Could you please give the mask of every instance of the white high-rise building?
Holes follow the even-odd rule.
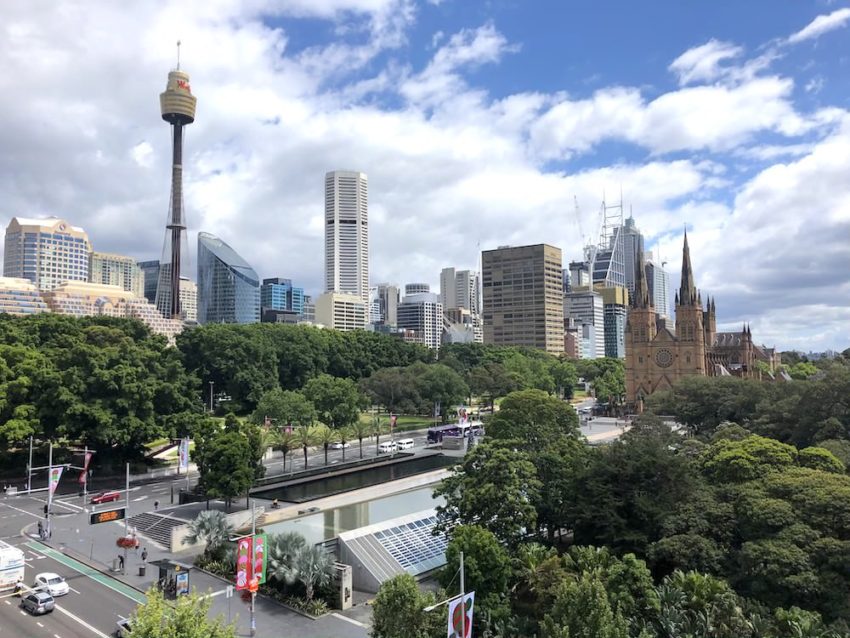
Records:
[[[591,359],[605,357],[604,319],[604,307],[602,295],[588,290],[570,292],[564,296],[564,318],[574,319],[574,324],[581,327],[581,358]]]
[[[648,291],[651,298],[656,313],[667,318],[672,317],[670,302],[670,277],[663,265],[653,260],[653,253],[650,251],[646,253],[645,268],[648,286]]]
[[[89,278],[89,255],[92,249],[86,232],[82,229],[56,217],[37,219],[13,217],[6,229],[3,276],[7,277],[28,279],[41,291],[50,290],[67,281],[78,281],[87,282]]]
[[[470,331],[470,340],[479,343],[483,343],[483,324],[481,318],[481,295],[480,278],[478,272],[467,270],[457,270],[452,267],[442,269],[440,277],[440,298],[446,318],[446,329],[448,333],[447,338],[448,342],[457,342],[460,338],[467,339],[466,333]],[[463,337],[458,337],[457,333],[463,333]]]
[[[334,292],[354,295],[360,298],[367,307],[369,303],[368,203],[368,183],[366,174],[354,171],[330,171],[325,176],[325,264],[326,292]]]
[[[134,259],[128,256],[93,251],[90,255],[89,268],[89,282],[117,286],[125,290],[134,292],[137,297],[144,297],[144,276],[140,267]]]
[[[440,348],[443,324],[443,308],[438,294],[426,292],[405,295],[397,309],[398,327],[416,332],[415,341],[434,349]]]

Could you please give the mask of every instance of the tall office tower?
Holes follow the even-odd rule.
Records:
[[[117,286],[125,290],[134,292],[137,297],[144,297],[144,277],[140,267],[132,257],[95,251],[90,254],[89,267],[89,282]]]
[[[368,316],[367,305],[359,296],[345,293],[327,292],[319,296],[315,303],[315,322],[331,329],[342,331],[362,330],[366,328]]]
[[[645,273],[650,296],[656,313],[664,318],[668,318],[672,317],[670,299],[670,279],[669,274],[663,267],[666,262],[659,263],[653,260],[653,254],[650,250],[646,255]]]
[[[605,356],[605,330],[604,303],[602,294],[586,289],[578,291],[574,290],[566,295],[564,299],[564,315],[568,320],[572,320],[572,324],[578,328],[581,344],[581,358],[590,359],[601,358]]]
[[[573,261],[569,263],[569,270],[570,292],[578,287],[586,286],[590,286],[590,275],[588,263],[583,261]]]
[[[183,158],[183,128],[195,120],[196,99],[191,92],[189,75],[179,69],[179,41],[177,69],[169,72],[166,90],[160,94],[160,102],[162,119],[170,124],[172,129],[172,178],[169,211],[158,285],[156,304],[164,316],[175,319],[182,318],[180,307],[180,285],[182,260],[188,255],[185,218],[183,212],[183,187],[182,180]]]
[[[260,321],[260,282],[256,273],[250,265],[228,245],[220,239],[209,233],[199,232],[198,240],[198,322],[202,324],[211,323],[256,323]]]
[[[67,281],[88,281],[90,244],[87,234],[82,228],[70,225],[64,220],[54,217],[43,219],[36,219],[13,217],[6,229],[4,260],[4,276],[8,277],[28,279],[41,291],[47,291]]]
[[[260,293],[261,297],[261,306],[263,310],[271,310],[288,311],[300,316],[304,310],[304,292],[303,288],[293,286],[291,279],[277,278],[268,278],[263,280]]]
[[[306,295],[305,293],[303,308],[302,321],[310,323],[316,323],[315,308],[315,304],[311,295]]]
[[[443,325],[443,306],[437,293],[424,292],[405,295],[397,308],[398,322],[398,328],[415,331],[415,341],[433,349],[438,349],[441,345]]]
[[[198,297],[197,284],[186,277],[181,277],[180,284],[180,296],[181,312],[183,320],[189,323],[197,323]]]
[[[397,311],[399,303],[399,289],[397,285],[385,283],[380,283],[375,288],[375,296],[374,300],[375,312],[374,324],[386,326],[398,326],[398,318]]]
[[[410,283],[405,285],[405,295],[410,295],[424,293],[430,293],[430,285],[426,283]]]
[[[564,294],[570,293],[571,289],[571,281],[570,272],[568,268],[564,268],[566,269],[562,269],[562,285]]]
[[[138,265],[142,273],[144,282],[143,287],[144,296],[149,301],[154,304],[156,303],[156,295],[160,271],[160,264],[159,260],[138,261]]]
[[[630,214],[629,218],[626,219],[623,229],[623,244],[625,264],[625,283],[630,295],[634,293],[635,279],[635,266],[637,262],[637,256],[639,252],[644,250],[644,239],[642,235],[635,225],[634,217]]]
[[[626,287],[626,277],[623,214],[622,199],[619,204],[608,205],[603,199],[601,213],[603,225],[598,248],[595,255],[593,271],[593,283],[608,286],[617,286]]]
[[[331,171],[325,175],[325,291],[357,295],[367,306],[369,302],[368,202],[368,182],[366,174],[353,171]]]
[[[561,249],[545,244],[517,247],[504,247],[482,252],[483,322],[483,339],[485,343],[536,347],[555,354],[564,352],[563,295],[562,284],[562,258]]]

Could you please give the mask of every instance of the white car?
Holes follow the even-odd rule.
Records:
[[[345,449],[350,448],[351,444],[348,442],[334,442],[336,443],[332,443],[329,447],[332,449]]]
[[[34,589],[42,591],[47,591],[51,596],[56,597],[68,594],[70,590],[69,586],[64,578],[55,573],[39,573],[35,578]]]

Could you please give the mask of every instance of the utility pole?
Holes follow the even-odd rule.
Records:
[[[210,415],[214,414],[213,392],[214,386],[214,381],[210,380],[212,381],[209,381],[210,389]]]
[[[86,461],[88,457],[88,450],[87,445],[84,447],[83,466],[83,505],[84,511],[87,511],[87,490],[88,470]]]
[[[47,538],[50,538],[51,532],[51,519],[50,517],[52,513],[52,497],[53,491],[51,483],[52,481],[52,460],[53,456],[52,451],[52,441],[49,444],[48,478],[48,496],[47,511],[46,515],[47,519],[47,523],[46,527],[47,533]]]
[[[129,520],[130,516],[129,509],[130,497],[129,490],[130,465],[127,461],[126,466],[125,495],[125,538],[129,536]],[[126,575],[127,553],[127,547],[125,541],[124,554],[124,559],[122,573]]]
[[[27,468],[27,494],[29,495],[31,492],[32,461],[33,451],[33,438],[31,435],[29,438],[29,458]]]
[[[251,519],[252,523],[251,552],[252,578],[257,578],[257,576],[253,574],[253,570],[256,564],[255,559],[256,548],[255,544],[256,528],[255,503],[253,499],[251,501]],[[250,608],[250,634],[253,638],[256,634],[255,601],[256,596],[256,592],[252,586]]]
[[[464,569],[464,556],[462,550],[459,554],[460,564],[460,568],[459,572],[461,605],[461,638],[466,638],[466,617],[465,592]]]

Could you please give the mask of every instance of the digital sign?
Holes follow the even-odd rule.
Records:
[[[123,520],[125,517],[125,508],[119,508],[117,509],[107,510],[99,512],[93,513],[90,516],[90,524],[97,524],[114,521]]]

